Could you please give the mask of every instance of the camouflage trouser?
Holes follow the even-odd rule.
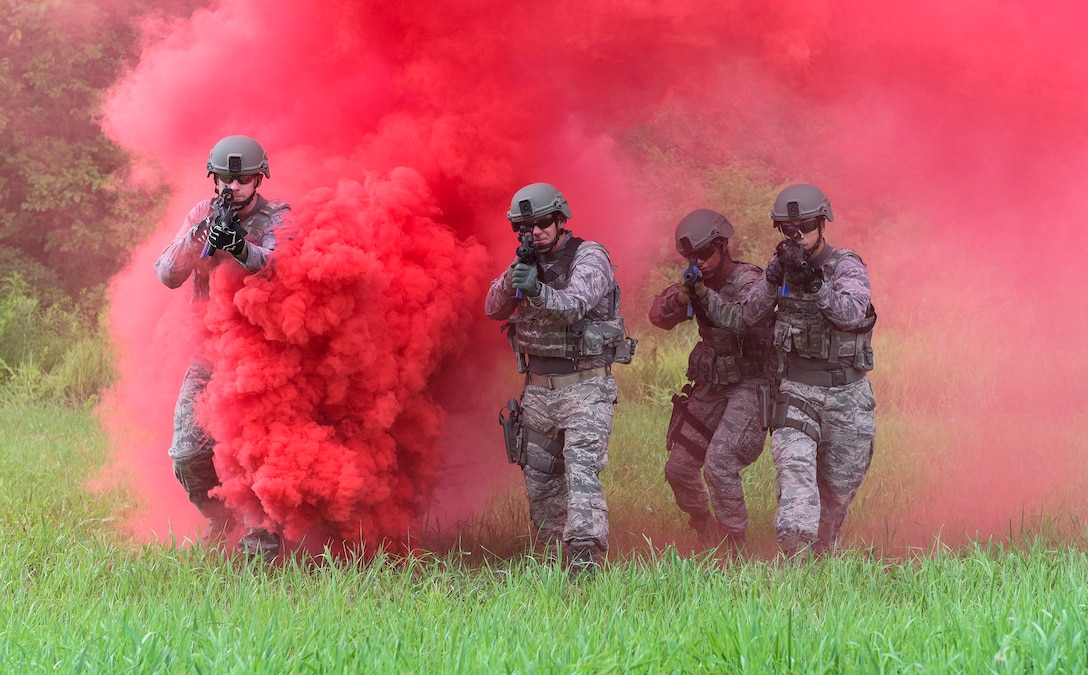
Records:
[[[871,383],[867,377],[850,384],[833,387],[821,387],[785,380],[780,384],[779,395],[787,394],[801,400],[813,415],[792,404],[787,416],[817,436],[819,442],[800,429],[786,426],[772,430],[772,453],[777,473],[778,505],[775,522],[777,540],[783,552],[791,556],[813,543],[818,551],[836,547],[850,505],[869,468],[874,450],[875,426],[875,403]]]
[[[736,534],[747,531],[748,519],[740,471],[755,461],[763,451],[766,435],[761,425],[759,405],[759,385],[767,382],[757,377],[728,386],[697,384],[684,405],[685,410],[670,426],[668,446],[670,454],[665,466],[665,475],[674,493],[678,507],[693,517],[696,522],[709,516],[711,505],[717,520],[727,532]],[[706,431],[712,435],[709,441],[705,437]]]
[[[196,422],[194,411],[194,401],[205,389],[210,379],[210,372],[206,364],[194,360],[186,372],[176,405],[174,417],[174,434],[169,454],[172,460],[175,475],[188,494],[190,500],[206,518],[216,518],[225,516],[225,509],[221,501],[208,496],[209,490],[220,485],[213,462],[214,442]]]
[[[613,411],[617,398],[617,387],[612,375],[589,379],[555,390],[527,383],[521,400],[523,425],[552,438],[563,438],[564,473],[547,473],[528,466],[523,467],[531,517],[542,543],[553,544],[560,540],[566,544],[592,545],[600,554],[608,549],[608,511],[599,475],[607,463]],[[545,464],[554,457],[531,439],[527,444],[527,454]]]

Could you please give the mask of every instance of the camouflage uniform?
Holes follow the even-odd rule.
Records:
[[[692,527],[705,537],[742,540],[749,525],[740,471],[756,460],[763,451],[766,435],[760,418],[760,387],[769,388],[765,362],[770,340],[770,322],[750,330],[744,325],[739,306],[750,290],[761,278],[761,269],[751,264],[736,262],[721,280],[706,278],[708,294],[694,306],[682,303],[679,284],[671,286],[654,299],[649,316],[654,325],[668,330],[693,317],[698,322],[701,339],[689,356],[687,378],[694,383],[685,387],[686,396],[674,396],[674,409],[667,440],[669,454],[664,470],[680,509],[689,514]],[[712,516],[720,527],[710,526]],[[728,305],[736,308],[730,312],[725,309]]]
[[[607,251],[596,242],[580,242],[567,232],[552,252],[540,255],[541,289],[539,296],[518,298],[506,272],[492,281],[485,300],[485,314],[495,320],[509,320],[510,337],[527,380],[521,399],[523,427],[527,432],[526,459],[523,470],[532,520],[544,545],[560,542],[598,563],[609,546],[608,509],[599,476],[607,463],[613,411],[618,391],[610,369],[613,358],[608,347],[595,349],[597,355],[585,355],[571,337],[593,319],[618,315],[618,291]],[[550,337],[560,336],[551,352],[557,356],[540,355],[538,347]],[[573,251],[573,260],[563,257],[568,250]],[[572,349],[582,353],[571,357]]]
[[[777,371],[781,379],[772,422],[772,454],[777,472],[778,500],[775,525],[779,547],[790,557],[812,545],[817,553],[836,547],[850,505],[869,468],[874,449],[875,427],[875,400],[867,372],[873,368],[871,337],[875,316],[870,300],[870,286],[866,268],[858,254],[845,249],[834,249],[827,243],[811,263],[823,271],[823,285],[815,294],[787,287],[776,287],[765,281],[756,285],[749,295],[744,315],[751,322],[775,310],[774,342],[778,358]]]
[[[188,213],[175,239],[168,245],[155,263],[155,270],[160,282],[172,289],[180,287],[188,277],[193,276],[193,304],[199,305],[208,301],[210,274],[215,267],[222,264],[241,265],[249,273],[255,273],[267,266],[271,250],[275,247],[277,232],[283,228],[290,208],[282,202],[270,202],[258,194],[255,207],[241,223],[246,230],[247,262],[242,263],[229,253],[220,251],[206,258],[200,258],[204,244],[190,235],[198,224],[210,224],[212,211],[210,198],[199,203]],[[214,442],[196,422],[194,411],[195,401],[205,389],[211,376],[211,364],[199,353],[192,360],[184,378],[175,409],[173,442],[169,451],[175,475],[186,490],[190,500],[204,516],[216,522],[227,519],[226,511],[221,501],[209,497],[207,492],[220,484],[213,463]]]

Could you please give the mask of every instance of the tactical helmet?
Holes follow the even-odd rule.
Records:
[[[776,199],[771,214],[772,219],[775,223],[794,220],[805,220],[819,216],[824,216],[828,222],[834,220],[829,199],[824,193],[813,185],[805,184],[798,184],[785,188]]]
[[[250,137],[242,135],[236,135],[223,138],[212,148],[207,164],[208,175],[215,173],[242,175],[248,175],[262,173],[270,179],[269,167],[266,153],[258,143]]]
[[[572,217],[571,211],[565,198],[555,187],[547,183],[535,183],[524,186],[513,195],[510,209],[507,216],[516,232],[518,228],[518,223],[553,213],[558,212],[568,219]]]
[[[730,239],[735,232],[734,228],[724,215],[710,209],[698,209],[685,216],[677,225],[675,235],[676,249],[683,257],[691,257],[695,252],[704,248],[719,239]]]

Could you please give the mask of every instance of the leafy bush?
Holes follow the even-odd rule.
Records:
[[[0,403],[23,403],[33,401],[55,401],[79,406],[93,402],[98,393],[112,381],[113,373],[109,347],[98,326],[79,305],[65,297],[48,303],[38,297],[29,283],[19,273],[12,273],[0,280]]]

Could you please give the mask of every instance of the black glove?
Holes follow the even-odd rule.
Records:
[[[216,222],[211,228],[208,235],[208,242],[217,249],[224,250],[237,257],[245,250],[245,241],[243,237],[237,230],[237,225],[232,228],[220,222]]]
[[[791,269],[787,269],[786,280],[790,286],[802,289],[809,293],[815,293],[821,289],[823,281],[823,274],[821,269],[810,265],[796,267]]]
[[[768,282],[777,287],[783,284],[785,276],[782,262],[776,254],[768,263],[765,269],[766,278]]]
[[[511,276],[511,282],[514,288],[518,289],[530,297],[535,297],[539,295],[541,291],[538,277],[537,266],[519,262],[513,266]]]

